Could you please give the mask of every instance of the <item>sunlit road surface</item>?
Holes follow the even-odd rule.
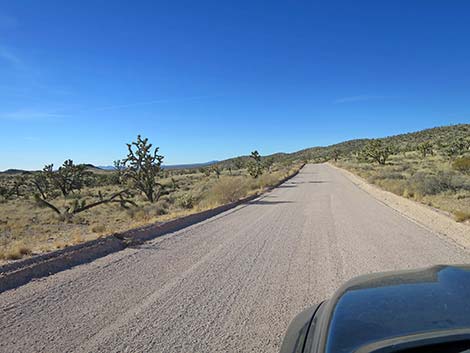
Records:
[[[342,282],[356,275],[377,271],[412,268],[441,263],[470,263],[470,255],[445,239],[437,236],[405,218],[359,189],[339,172],[327,165],[307,165],[300,174],[262,198],[200,223],[137,247],[131,248],[0,294],[0,352],[277,352],[287,325],[297,312],[328,297]]]

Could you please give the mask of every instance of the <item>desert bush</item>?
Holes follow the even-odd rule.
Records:
[[[426,173],[422,172],[416,172],[409,180],[409,188],[414,194],[427,195],[433,195],[441,192],[447,190],[443,184],[436,175],[430,175]]]
[[[260,188],[271,187],[277,184],[282,177],[279,173],[275,173],[271,174],[264,174],[260,177],[259,177],[257,185]]]
[[[462,211],[458,210],[456,211],[454,211],[454,216],[456,221],[459,222],[463,222],[467,220],[470,220],[470,212],[466,211]]]
[[[155,215],[163,215],[167,214],[170,206],[170,204],[167,199],[160,199],[155,205],[154,209]]]
[[[409,180],[409,190],[422,195],[433,195],[450,190],[451,191],[455,192],[459,190],[470,190],[470,184],[469,179],[450,171],[441,171],[436,174],[428,174],[424,172],[416,172]]]
[[[452,140],[448,143],[445,145],[444,152],[449,157],[461,155],[468,151],[470,147],[470,140],[467,136],[467,138],[461,137],[459,137]]]
[[[32,252],[30,248],[23,243],[22,242],[18,242],[11,245],[11,246],[4,250],[0,252],[0,259],[11,260],[16,260],[20,259],[26,255],[30,255]]]
[[[387,167],[381,167],[384,169],[379,169],[375,171],[375,172],[371,174],[377,179],[387,179],[400,180],[405,179],[405,175],[395,170],[395,168],[393,165],[393,170],[391,167],[385,166]]]
[[[453,162],[452,167],[453,169],[465,174],[470,174],[470,157],[466,156],[467,157],[462,157],[457,159]]]
[[[214,201],[219,204],[223,204],[233,202],[245,196],[247,192],[247,183],[245,178],[241,177],[221,177],[212,187],[209,191],[209,197]]]
[[[106,225],[102,224],[96,224],[91,227],[92,232],[97,233],[102,233],[106,231]]]
[[[405,181],[394,179],[384,179],[379,181],[375,183],[384,189],[393,193],[400,196],[406,195],[407,191],[407,186]]]
[[[191,194],[187,193],[182,195],[178,198],[178,204],[181,208],[188,209],[194,208],[193,207],[195,202],[194,198]]]
[[[245,164],[245,162],[242,157],[238,157],[233,160],[233,164],[236,169],[240,169],[244,168]]]

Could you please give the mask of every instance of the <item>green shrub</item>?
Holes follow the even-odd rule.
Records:
[[[470,190],[470,183],[468,178],[451,171],[441,171],[436,174],[429,174],[421,171],[414,174],[409,181],[409,190],[422,195],[434,195],[445,191]]]

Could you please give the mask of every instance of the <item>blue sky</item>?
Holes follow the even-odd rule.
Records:
[[[125,155],[125,145],[140,133],[159,146],[167,164],[199,162],[246,154],[255,148],[264,154],[330,144],[352,138],[384,136],[441,125],[470,122],[470,2],[466,1],[227,1],[14,1],[2,2],[0,9],[0,169],[17,168],[35,169],[51,162],[58,164],[66,159],[106,166]]]

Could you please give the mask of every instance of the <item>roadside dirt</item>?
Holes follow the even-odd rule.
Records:
[[[448,237],[450,240],[454,241],[461,247],[466,248],[470,248],[470,225],[457,222],[449,216],[427,206],[406,198],[402,197],[381,189],[374,185],[370,184],[362,178],[348,171],[330,164],[329,165],[338,170],[357,186],[365,191],[375,198],[398,212],[402,215],[440,236]]]

